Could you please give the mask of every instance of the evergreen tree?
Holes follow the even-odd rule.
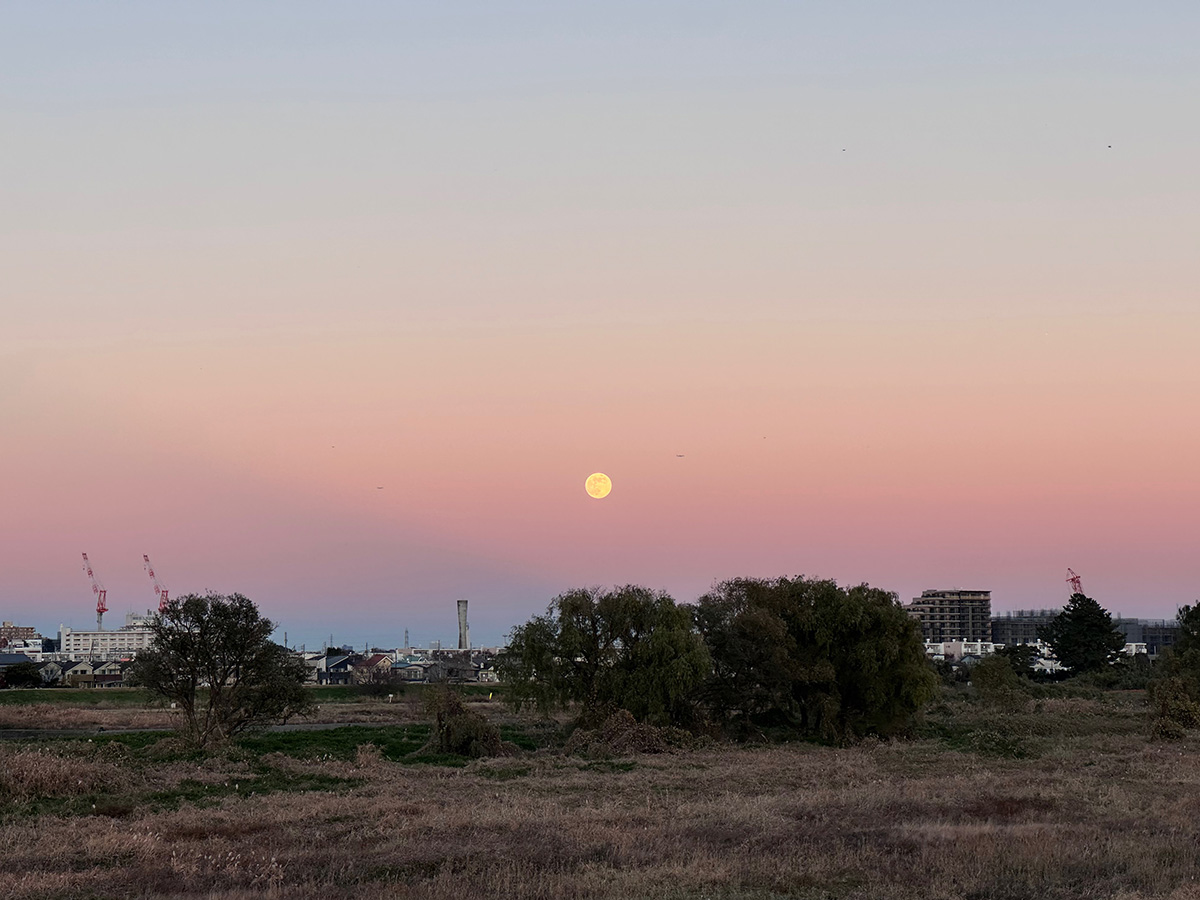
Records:
[[[1039,628],[1037,635],[1051,646],[1061,664],[1075,674],[1103,669],[1120,658],[1126,641],[1124,636],[1114,628],[1111,616],[1097,601],[1081,593],[1074,593],[1063,611],[1049,623]]]

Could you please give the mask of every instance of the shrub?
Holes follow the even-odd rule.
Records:
[[[595,729],[578,728],[572,733],[564,748],[565,753],[589,757],[600,757],[623,756],[635,753],[664,753],[676,748],[687,748],[694,745],[695,739],[688,731],[674,727],[658,727],[638,722],[628,710],[616,710]]]
[[[1151,711],[1151,731],[1154,736],[1166,739],[1179,739],[1185,736],[1188,729],[1200,728],[1200,705],[1192,697],[1188,686],[1184,679],[1177,677],[1168,677],[1152,683],[1149,692]]]
[[[459,694],[447,688],[438,688],[427,692],[425,700],[425,710],[435,717],[429,741],[419,753],[444,753],[473,758],[501,755],[505,750],[498,728],[490,723],[480,714],[467,708]]]

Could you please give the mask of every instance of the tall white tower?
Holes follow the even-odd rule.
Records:
[[[468,601],[460,598],[457,602],[458,607],[459,635],[458,649],[463,650],[470,650],[469,630],[467,616]]]

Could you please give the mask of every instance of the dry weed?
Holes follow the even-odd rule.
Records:
[[[13,750],[0,754],[0,796],[20,800],[42,797],[62,798],[117,790],[128,784],[128,779],[118,766],[106,762],[59,756],[44,748]]]
[[[1200,819],[1200,743],[1152,743],[1119,720],[1106,734],[1072,719],[1100,712],[1074,700],[1061,708],[1062,733],[1037,756],[1012,760],[957,750],[936,741],[874,742],[842,749],[804,745],[745,748],[724,746],[611,761],[548,754],[477,761],[462,769],[388,764],[367,744],[350,760],[302,761],[273,754],[255,762],[286,771],[352,777],[356,788],[225,798],[208,807],[136,812],[120,819],[43,817],[0,824],[0,894],[17,900],[115,896],[220,898],[338,896],[340,900],[452,900],[683,898],[841,897],[856,900],[1083,898],[1200,900],[1196,824]],[[158,762],[145,777],[155,784],[225,777],[246,763],[215,758],[204,763]],[[113,764],[99,755],[79,750],[83,763]]]

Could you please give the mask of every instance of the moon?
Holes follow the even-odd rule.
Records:
[[[602,499],[610,493],[612,486],[611,478],[603,473],[598,472],[589,476],[586,480],[585,485],[585,489],[588,495],[596,499]]]

